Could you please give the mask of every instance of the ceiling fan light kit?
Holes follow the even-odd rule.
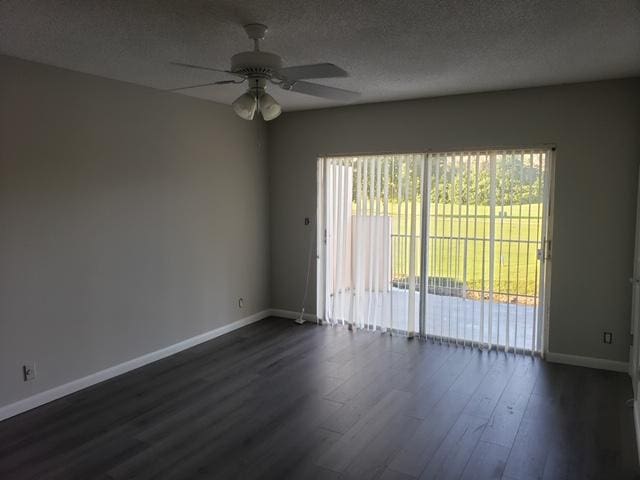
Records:
[[[225,70],[189,64],[172,62],[172,64],[184,67],[222,72],[238,77],[241,80],[226,80],[187,87],[171,89],[173,91],[212,85],[248,82],[248,90],[232,103],[232,107],[237,115],[246,120],[252,120],[259,110],[264,120],[269,121],[278,117],[282,111],[281,107],[273,97],[266,92],[267,82],[280,87],[281,89],[341,102],[348,102],[358,97],[359,93],[314,83],[299,81],[303,79],[345,77],[349,75],[342,69],[330,63],[284,67],[280,56],[273,53],[261,51],[258,42],[264,38],[268,28],[263,24],[249,24],[244,26],[245,31],[250,39],[254,42],[254,50],[238,53],[231,58],[231,70]]]
[[[248,92],[239,97],[232,103],[232,107],[237,115],[241,118],[247,120],[253,120],[255,113],[257,109],[257,103],[255,98],[252,93]]]
[[[281,107],[273,97],[267,93],[263,93],[258,102],[259,109],[265,121],[269,121],[276,118],[280,115],[282,110]]]

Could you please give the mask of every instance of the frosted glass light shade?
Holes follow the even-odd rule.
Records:
[[[260,111],[265,121],[269,121],[274,119],[278,117],[281,113],[281,107],[271,95],[264,93],[259,100],[259,105]]]
[[[257,107],[257,102],[254,96],[248,92],[242,95],[235,100],[232,104],[233,109],[238,116],[246,120],[253,120]]]

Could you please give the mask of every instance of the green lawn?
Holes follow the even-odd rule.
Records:
[[[452,278],[459,282],[465,282],[469,290],[489,290],[489,240],[490,233],[489,206],[470,207],[468,211],[466,205],[438,204],[430,205],[429,245],[429,276]],[[509,206],[496,205],[495,235],[494,290],[498,295],[498,300],[508,301],[519,295],[536,295],[539,264],[537,259],[538,237],[541,229],[540,220],[543,205],[537,203]],[[396,236],[410,232],[410,225],[405,214],[405,206],[392,203],[389,207],[389,213],[393,218],[394,278],[402,278],[408,274],[408,239]],[[417,254],[415,272],[419,274],[420,258]],[[420,216],[415,231],[420,232]],[[466,256],[467,270],[463,270]],[[516,243],[516,240],[534,243]],[[519,302],[526,301],[520,297]]]

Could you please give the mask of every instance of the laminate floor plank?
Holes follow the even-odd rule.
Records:
[[[492,413],[488,423],[483,433],[481,440],[511,448],[517,434],[519,426],[527,406],[539,372],[539,362],[527,356],[514,356],[515,368]]]
[[[510,354],[498,353],[497,357],[491,369],[480,385],[475,391],[471,400],[463,413],[486,419],[490,419],[502,395],[515,371],[519,359],[516,355]]]
[[[503,478],[503,474],[510,451],[510,448],[481,440],[476,446],[472,455],[466,465],[460,480],[498,480]]]
[[[467,463],[471,457],[477,445],[486,425],[486,419],[462,413],[448,433],[421,474],[420,479],[429,480],[459,479],[464,471]]]
[[[438,362],[434,364],[434,372],[429,376],[430,380],[423,382],[420,387],[412,395],[407,414],[417,418],[424,419],[450,388],[472,357],[471,353],[455,347],[445,347],[438,345],[433,348],[443,349],[443,355],[445,359],[443,363]]]
[[[354,458],[350,463],[345,471],[344,479],[362,480],[373,479],[377,478],[387,469],[388,465],[400,447],[412,437],[415,431],[423,421],[400,413],[388,422],[383,430],[378,433]]]
[[[405,410],[410,397],[409,393],[396,390],[392,390],[366,413],[361,419],[345,432],[341,439],[332,446],[318,461],[318,465],[337,472],[343,472],[362,450],[379,434],[384,431],[396,415],[402,415]]]
[[[625,403],[632,395],[628,375],[547,363],[536,358],[386,334],[307,324],[300,326],[287,319],[269,318],[1,422],[0,427],[0,478],[9,480],[242,479],[412,480],[419,479],[634,479],[639,473],[632,411]]]
[[[397,472],[387,467],[378,479],[379,480],[414,480],[416,477],[411,476],[403,473]]]
[[[458,356],[462,365],[461,369],[452,370],[456,375],[449,376],[453,381],[448,389],[429,411],[424,412],[424,420],[416,431],[415,435],[407,441],[389,465],[395,471],[418,477],[433,458],[471,399],[474,393],[490,370],[497,357],[496,352],[488,352],[455,347],[459,349]],[[453,364],[454,353],[448,363]]]

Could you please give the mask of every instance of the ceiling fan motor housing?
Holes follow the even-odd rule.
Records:
[[[272,53],[261,51],[248,51],[236,54],[231,59],[231,71],[237,73],[251,77],[253,76],[271,78],[274,72],[282,68],[282,60],[280,56]]]

